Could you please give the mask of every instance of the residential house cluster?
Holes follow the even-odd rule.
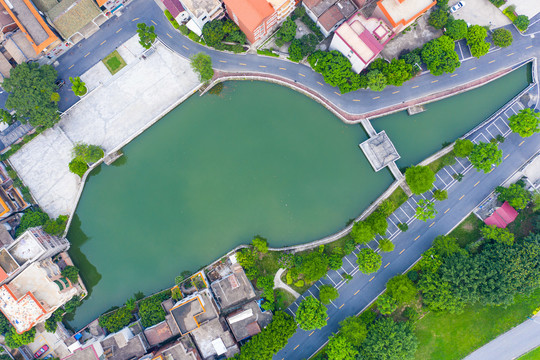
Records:
[[[81,280],[74,284],[60,273],[66,265],[73,265],[67,253],[70,245],[68,240],[47,234],[39,227],[30,228],[14,241],[4,227],[0,225],[0,240],[2,244],[0,251],[0,310],[13,326],[18,333],[26,332],[37,324],[45,321],[57,309],[62,306],[76,295],[82,295],[87,293]]]
[[[261,309],[251,282],[247,278],[242,268],[233,256],[197,273],[176,288],[176,299],[170,298],[161,303],[166,315],[164,321],[144,329],[138,321],[116,333],[108,334],[101,328],[97,319],[79,332],[64,340],[60,349],[54,353],[63,360],[126,360],[136,359],[161,360],[196,360],[226,358],[233,356],[240,351],[238,343],[257,334],[271,322],[272,314]]]

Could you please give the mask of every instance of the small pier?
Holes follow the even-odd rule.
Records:
[[[120,150],[117,151],[107,155],[104,159],[104,163],[107,165],[110,165],[119,158],[123,156],[123,152]]]
[[[407,108],[407,111],[410,116],[413,115],[426,111],[426,110],[423,105],[416,105]]]

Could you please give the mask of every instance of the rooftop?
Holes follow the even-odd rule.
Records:
[[[248,30],[253,32],[265,19],[274,13],[274,8],[265,0],[224,0],[224,2],[228,8],[235,14],[238,19]]]
[[[272,316],[270,312],[262,313],[256,301],[252,301],[233,313],[232,313],[227,317],[227,321],[232,332],[237,341],[241,341],[257,334],[271,322]]]
[[[393,27],[397,27],[399,25],[407,26],[411,22],[412,22],[423,13],[436,4],[436,0],[378,0],[377,6],[385,15],[388,19]]]
[[[199,327],[203,323],[217,317],[218,315],[217,310],[212,302],[212,300],[207,291],[203,291],[192,297],[184,299],[175,305],[170,311],[182,334],[184,335],[191,332]]]
[[[509,203],[505,201],[502,206],[495,209],[491,215],[484,220],[486,225],[494,225],[500,228],[506,228],[508,224],[514,221],[518,215],[518,213]]]
[[[185,11],[182,5],[179,0],[162,0],[162,2],[169,11],[174,18],[176,18],[180,13]]]
[[[147,347],[140,334],[138,335],[133,335],[132,331],[128,328],[124,328],[124,329],[114,334],[109,335],[109,336],[100,342],[103,349],[106,360],[126,360],[134,358],[138,358],[147,353]]]
[[[233,272],[234,273],[220,280],[216,281],[210,284],[217,301],[221,307],[221,308],[225,310],[231,307],[253,299],[256,295],[250,281],[248,280],[242,267],[238,264],[234,264],[232,267]]]
[[[27,231],[17,238],[13,244],[7,249],[12,256],[17,262],[21,266],[28,261],[33,260],[37,258],[42,254],[44,250],[35,237],[28,231]]]
[[[38,322],[47,312],[30,291],[19,298],[7,285],[0,286],[0,310],[10,322],[18,333],[22,333],[32,328],[34,324]]]
[[[52,8],[47,11],[47,15],[64,38],[68,38],[80,30],[98,16],[101,12],[93,0],[63,0]]]
[[[380,170],[389,164],[399,159],[400,156],[392,143],[386,134],[384,130],[360,144],[361,149],[362,149],[375,171],[379,171]]]
[[[12,273],[19,268],[19,266],[6,249],[1,249],[0,252],[0,266],[3,270],[4,271],[9,274]]]
[[[337,0],[304,0],[303,3],[310,11],[314,13],[314,15],[318,18],[335,4]]]
[[[96,352],[96,351],[93,345],[91,345],[84,348],[79,349],[74,351],[72,355],[68,356],[61,360],[63,360],[98,360],[100,359]]]
[[[334,26],[340,22],[345,19],[345,16],[342,14],[337,5],[333,5],[318,18],[318,21],[323,27],[326,31],[330,31]]]
[[[198,360],[199,358],[195,351],[197,350],[192,350],[188,351],[180,341],[178,343],[168,348],[162,352],[160,356],[153,359],[158,360]]]
[[[14,21],[7,11],[0,5],[0,28],[4,28],[3,27],[14,23]]]
[[[144,330],[144,334],[150,346],[158,345],[158,344],[162,343],[167,340],[173,336],[173,334],[167,322],[163,320],[163,322]]]
[[[227,329],[226,325],[221,323],[219,318],[215,318],[199,328],[195,329],[191,334],[191,335],[204,359],[208,358],[212,356],[225,354],[227,358],[238,352],[238,348],[232,335]]]
[[[182,0],[183,7],[193,14],[198,18],[201,17],[207,13],[211,15],[213,10],[221,6],[221,2],[218,0]]]

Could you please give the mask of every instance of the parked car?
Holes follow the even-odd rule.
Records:
[[[35,352],[34,356],[36,359],[40,357],[42,355],[47,351],[49,350],[49,349],[48,345],[43,345],[39,350]]]
[[[450,8],[450,12],[453,13],[460,9],[461,8],[465,6],[465,2],[463,1],[461,1],[459,2]]]
[[[53,358],[53,354],[50,354],[46,356],[43,358],[43,360]]]
[[[55,82],[55,83],[57,86],[59,90],[65,83],[65,80],[61,79],[57,79]]]

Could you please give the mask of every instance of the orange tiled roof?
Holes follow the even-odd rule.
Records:
[[[265,0],[224,0],[226,7],[232,11],[237,17],[239,21],[251,31],[255,30],[268,17],[274,13],[274,8]]]
[[[425,12],[435,5],[437,2],[436,0],[432,0],[425,8],[419,9],[417,13],[407,18],[402,17],[398,18],[394,18],[388,11],[383,3],[383,0],[379,0],[377,3],[377,7],[379,8],[389,21],[394,29],[400,25],[404,26],[410,23],[420,16]],[[409,0],[397,0],[399,4],[403,6],[407,6],[407,4],[411,4],[411,6],[417,5],[413,1]]]
[[[108,0],[96,0],[99,6],[103,6]]]

